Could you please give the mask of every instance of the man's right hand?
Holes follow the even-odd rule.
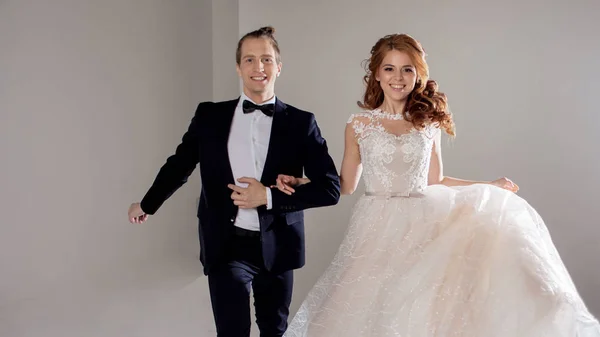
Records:
[[[147,220],[148,216],[142,209],[140,203],[134,203],[129,207],[128,214],[128,215],[130,223],[135,223],[139,224],[143,223]]]

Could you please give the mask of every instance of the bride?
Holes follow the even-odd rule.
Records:
[[[516,195],[517,185],[505,178],[489,182],[466,181],[444,176],[441,154],[441,129],[453,137],[454,126],[445,95],[437,90],[437,82],[430,80],[422,46],[409,35],[396,34],[382,37],[372,49],[365,81],[367,87],[361,107],[366,111],[352,115],[348,121],[345,134],[345,151],[341,170],[342,194],[354,193],[362,174],[367,191],[355,205],[346,235],[333,261],[306,297],[284,336],[361,336],[441,337],[458,336],[481,337],[553,337],[600,336],[600,324],[587,309],[557,251],[541,217],[526,201]],[[285,193],[294,193],[294,186],[311,182],[307,179],[280,175],[276,186]]]

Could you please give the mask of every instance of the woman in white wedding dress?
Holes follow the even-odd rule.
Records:
[[[355,191],[361,174],[364,179],[366,194],[361,196],[354,209],[346,235],[333,261],[306,297],[284,336],[383,337],[391,336],[412,337],[454,336],[485,337],[555,337],[600,336],[600,325],[586,307],[561,259],[541,218],[527,202],[515,194],[519,187],[506,178],[490,182],[467,181],[443,176],[440,147],[441,129],[454,136],[454,127],[444,94],[437,91],[437,84],[430,79],[422,45],[409,36],[402,34],[385,36],[373,47],[365,81],[367,88],[361,105],[366,111],[352,115],[347,123],[345,150],[341,173],[343,194]],[[281,175],[277,187],[287,193],[294,193],[293,185],[309,182],[304,179]]]

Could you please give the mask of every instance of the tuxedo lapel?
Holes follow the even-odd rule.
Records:
[[[284,136],[288,126],[287,115],[288,114],[286,105],[278,99],[276,99],[274,112],[267,155],[262,175],[260,180],[263,185],[267,186],[266,181],[271,175],[277,161],[280,157],[280,152],[284,150],[282,147],[283,142],[279,141]]]
[[[225,105],[223,111],[215,111],[214,114],[220,114],[222,117],[220,125],[221,129],[219,133],[218,148],[220,148],[220,154],[223,156],[221,160],[224,164],[225,173],[228,184],[235,184],[235,180],[234,178],[230,160],[228,147],[228,143],[230,136],[233,119],[237,105],[239,101],[239,97],[234,100],[225,102]]]

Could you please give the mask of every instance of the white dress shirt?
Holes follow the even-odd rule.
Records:
[[[242,107],[243,101],[247,100],[255,104],[260,105],[275,103],[275,97],[261,104],[254,102],[242,93],[239,101],[234,113],[228,145],[229,158],[236,185],[247,188],[247,184],[241,183],[236,180],[242,177],[252,177],[260,181],[265,164],[270,140],[270,136],[273,118],[266,115],[261,110],[256,110],[251,113],[244,114]],[[247,230],[260,231],[259,217],[256,208],[248,209],[243,209],[239,208],[234,225]],[[272,208],[271,190],[267,185],[267,210]]]

